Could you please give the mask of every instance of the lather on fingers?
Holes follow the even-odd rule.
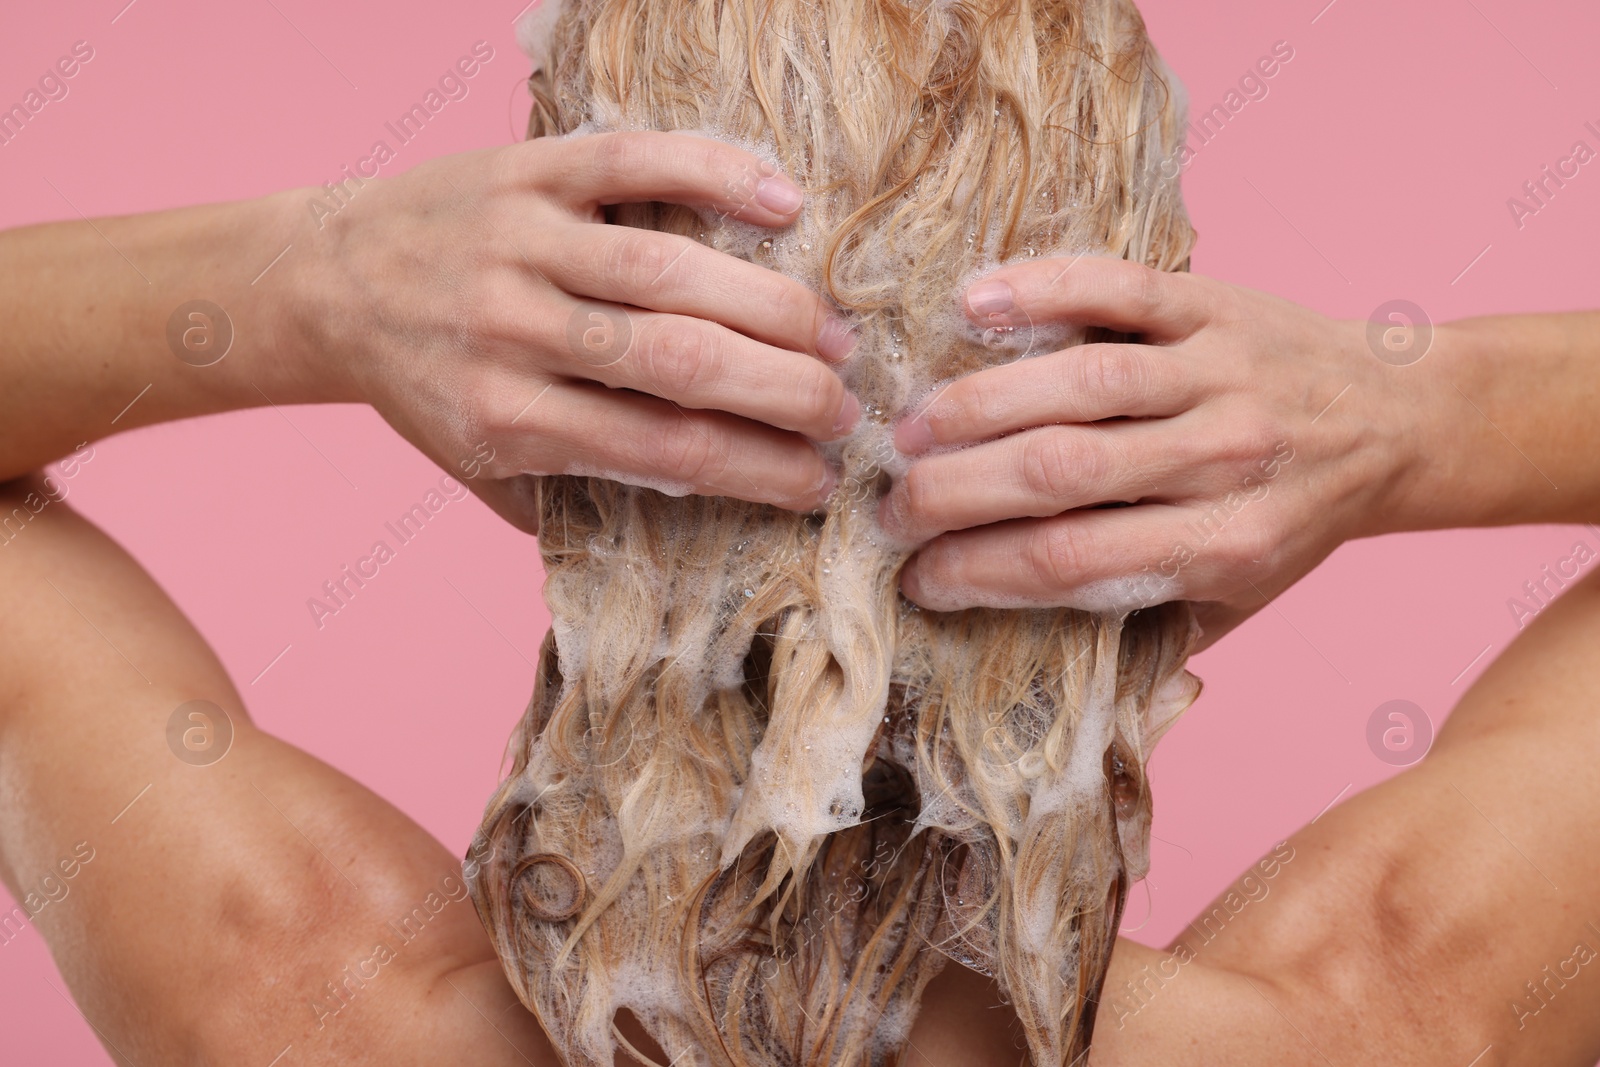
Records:
[[[537,177],[543,187],[575,207],[599,207],[623,203],[667,202],[704,209],[763,226],[783,226],[793,222],[803,202],[803,192],[776,168],[731,145],[709,138],[659,131],[626,131],[584,135],[564,141],[573,148],[564,155],[564,167],[540,171]],[[548,139],[526,142],[533,146]]]
[[[1158,344],[1182,340],[1206,326],[1213,318],[1216,294],[1213,281],[1184,273],[1158,271],[1133,262],[1105,257],[1082,256],[1033,260],[1007,265],[976,281],[965,293],[964,308],[969,318],[980,326],[1027,326],[1049,322],[1070,322],[1141,335],[1143,341]]]
[[[656,397],[579,382],[557,383],[517,425],[502,432],[496,472],[504,477],[527,473],[596,476],[650,487],[672,495],[702,494],[726,496],[803,511],[820,506],[834,488],[835,475],[815,447],[800,436],[718,411],[689,411]]]
[[[1128,344],[1090,344],[977,371],[942,388],[899,421],[895,434],[896,447],[905,455],[917,455],[935,446],[966,445],[1032,427],[1065,423],[1091,423],[1113,418],[1174,416],[1187,410],[1207,393],[1210,373],[1177,347],[1160,349]]]
[[[832,441],[856,429],[862,408],[835,373],[817,359],[758,342],[712,322],[689,317],[634,311],[615,307],[593,313],[612,318],[627,316],[629,338],[625,349],[594,362],[572,361],[561,370],[609,386],[643,392],[690,408],[719,410],[782,429],[797,431],[816,441]]]
[[[1140,424],[1114,426],[1065,425],[1034,428],[960,450],[927,457],[914,464],[883,499],[879,519],[890,534],[918,544],[942,533],[1023,517],[1046,517],[1099,504],[1176,496],[1181,487],[1174,482],[1178,469],[1158,427]]]
[[[751,338],[835,364],[847,358],[856,346],[854,330],[831,310],[817,293],[792,278],[719,252],[681,235],[617,226],[583,223],[554,228],[540,242],[563,252],[545,257],[544,276],[570,295],[714,321]]]

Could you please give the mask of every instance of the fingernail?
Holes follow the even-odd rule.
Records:
[[[986,280],[973,285],[967,292],[967,302],[972,312],[981,318],[1001,315],[1011,310],[1015,305],[1014,292],[1006,282],[994,280]]]
[[[769,210],[780,215],[788,215],[798,210],[803,201],[803,194],[799,188],[785,178],[780,176],[762,179],[759,183],[756,192],[756,200]]]
[[[895,445],[897,450],[905,455],[913,455],[922,453],[936,444],[936,439],[929,423],[927,407],[924,407],[898,424],[895,431]]]
[[[819,490],[819,498],[821,505],[826,505],[836,489],[838,484],[838,474],[832,466],[825,463],[825,472],[821,488]]]
[[[838,362],[845,360],[853,353],[858,341],[857,333],[852,326],[840,318],[829,315],[818,335],[817,344],[819,353],[828,360]]]
[[[835,437],[844,435],[854,430],[859,421],[861,414],[861,406],[859,401],[852,393],[847,393],[839,409],[833,431]]]

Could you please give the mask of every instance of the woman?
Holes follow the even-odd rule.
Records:
[[[1148,868],[1148,752],[1199,690],[1182,668],[1193,627],[1185,604],[1129,613],[1159,597],[1105,591],[1091,613],[1042,608],[1034,597],[956,614],[910,611],[896,580],[915,543],[878,521],[889,480],[903,469],[889,417],[978,366],[1028,367],[1035,356],[1103,337],[1055,328],[979,329],[953,313],[961,283],[990,264],[1074,251],[1170,271],[1184,267],[1194,238],[1170,172],[1183,125],[1175,88],[1126,0],[908,6],[897,0],[778,0],[760,5],[672,0],[567,0],[547,42],[534,42],[534,137],[642,128],[708,130],[760,149],[811,194],[790,231],[773,237],[680,208],[618,208],[616,221],[693,238],[817,287],[855,328],[857,348],[840,371],[867,414],[855,431],[832,447],[842,487],[813,517],[755,504],[670,496],[590,476],[539,480],[545,598],[554,619],[530,709],[512,745],[515,762],[486,816],[473,894],[515,986],[571,1067],[603,1067],[618,1049],[645,1048],[621,1029],[630,1012],[668,1060],[746,1067],[886,1063],[899,1058],[924,986],[948,964],[992,973],[1014,1007],[1036,1062],[1073,1061],[1089,1047],[1101,981],[1128,889]]]
[[[6,881],[19,894],[75,856],[76,828],[115,819],[129,839],[95,848],[105,884],[75,883],[83,908],[41,913],[69,983],[108,1043],[136,1063],[198,1055],[230,1061],[362,1062],[543,1062],[527,1017],[512,1007],[483,937],[444,880],[456,863],[378,798],[239,721],[234,751],[199,779],[165,747],[170,710],[198,690],[239,708],[214,658],[133,562],[74,518],[39,480],[12,484],[4,514],[22,510],[46,537],[19,538],[6,549],[3,744]],[[1589,795],[1595,740],[1587,705],[1599,681],[1584,665],[1597,628],[1592,593],[1581,590],[1545,614],[1471,693],[1422,766],[1330,813],[1299,838],[1273,889],[1294,908],[1242,912],[1224,942],[1200,947],[1171,980],[1163,966],[1125,967],[1138,946],[1120,946],[1107,989],[1145,988],[1137,1011],[1104,1014],[1094,1056],[1150,1063],[1385,1060],[1389,1062],[1592,1062],[1594,1003],[1583,964],[1580,886],[1592,883]],[[1595,384],[1592,316],[1467,323],[1442,331],[1437,356],[1549,474],[1571,494],[1555,504],[1528,489],[1519,458],[1447,388],[1397,388],[1370,366],[1358,324],[1337,324],[1253,293],[1084,262],[1008,269],[1020,305],[1039,322],[1054,317],[1138,330],[1166,347],[1123,349],[1120,364],[1177,383],[1159,405],[1219,431],[1282,420],[1304,458],[1338,477],[1287,484],[1266,518],[1238,526],[1275,550],[1201,556],[1196,588],[1237,616],[1258,605],[1246,578],[1275,593],[1342,537],[1376,531],[1341,487],[1409,488],[1381,518],[1389,526],[1594,517],[1584,406]],[[1057,512],[1071,492],[1008,497],[1004,474],[1026,468],[1010,437],[970,449],[972,467],[931,460],[908,510],[933,527],[956,529],[993,519],[1021,519],[967,535],[960,568],[934,548],[915,567],[943,568],[973,595],[1031,580],[1063,592],[1097,571],[1160,566],[1169,516],[1158,507],[1125,509],[1138,539],[1060,533],[1107,515]],[[76,356],[83,347],[113,356],[105,373],[142,388],[141,346],[107,318],[81,322],[78,344],[60,344],[35,326],[70,324],[76,288],[5,286],[8,396],[50,400],[8,408],[6,461],[16,474],[101,432],[73,397],[104,388]],[[1076,445],[1055,423],[1083,413],[990,371],[938,411],[940,441],[981,440],[1033,426],[1056,447]],[[994,1057],[996,1038],[978,992],[935,983],[911,1042],[938,1060]],[[1381,433],[1381,421],[1313,417],[1354,375],[1385,402],[1427,412],[1398,444]],[[1089,411],[1139,408],[1123,374],[1074,382],[1082,368],[1064,357],[1043,363]],[[445,902],[422,937],[373,971],[373,945],[391,917],[410,913],[431,894]],[[1168,476],[1196,486],[1231,468],[1223,434],[1191,433],[1175,418],[1152,425],[1171,439],[1215,441]],[[72,225],[31,246],[35,265],[73,267],[94,260],[71,244]],[[1512,336],[1527,364],[1562,372],[1505,376],[1496,367]],[[11,234],[4,262],[24,280],[35,276]],[[1518,855],[1493,828],[1537,827]],[[111,284],[106,298],[119,313],[139,308]],[[1350,438],[1384,440],[1346,463]],[[127,668],[117,649],[152,673],[153,690]],[[334,860],[301,863],[309,838]],[[389,212],[422,184],[390,187]]]

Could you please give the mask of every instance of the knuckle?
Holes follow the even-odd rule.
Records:
[[[940,440],[963,440],[983,435],[983,427],[993,426],[1003,421],[1007,413],[1007,404],[1003,389],[981,373],[957,380],[947,387],[936,403],[926,414],[931,426],[936,425],[943,431],[937,435]]]
[[[642,288],[667,271],[675,255],[668,242],[659,235],[643,231],[622,233],[613,238],[606,259],[607,276],[625,279],[634,290]]]
[[[1071,498],[1084,481],[1083,459],[1067,434],[1051,430],[1040,430],[1026,436],[1022,447],[1021,466],[1023,485],[1028,492],[1042,501],[1053,504]]]
[[[483,161],[483,168],[487,177],[486,188],[498,193],[513,191],[522,183],[538,185],[541,177],[538,159],[544,153],[531,148],[536,142],[529,141],[517,143],[491,152]]]
[[[1259,451],[1253,458],[1258,460],[1268,457],[1285,446],[1293,435],[1287,423],[1276,417],[1263,419],[1259,429],[1259,438],[1256,443]]]
[[[901,487],[903,506],[903,520],[913,528],[925,524],[930,517],[937,495],[937,474],[929,469],[928,465],[920,463],[911,466],[901,478]]]
[[[1235,523],[1224,549],[1224,560],[1230,570],[1246,573],[1270,571],[1272,558],[1276,550],[1276,543],[1263,523],[1249,519]]]
[[[525,339],[532,331],[527,310],[527,289],[511,268],[499,268],[485,275],[471,288],[470,299],[474,314],[463,317],[461,328],[464,339],[473,346],[472,351],[481,351],[495,341]]]
[[[476,439],[494,438],[499,439],[514,433],[519,427],[516,420],[519,413],[519,395],[505,383],[496,381],[486,381],[475,387],[474,391],[481,399],[477,405],[469,408],[465,413],[465,437]],[[527,422],[520,428],[526,428]]]
[[[770,289],[763,302],[770,310],[773,321],[787,328],[786,332],[804,340],[808,349],[812,348],[820,331],[825,312],[819,299],[803,287],[775,274]]]
[[[748,169],[741,154],[716,141],[695,139],[693,162],[703,174],[719,176],[726,184],[733,185],[746,181],[745,173]]]
[[[905,571],[914,599],[925,606],[939,608],[955,607],[947,599],[961,584],[963,576],[956,561],[957,554],[952,552],[946,538],[936,538],[921,547],[912,558]]]
[[[644,354],[646,374],[669,397],[698,397],[720,376],[724,357],[720,343],[706,330],[700,326],[666,321],[654,332]]]
[[[802,371],[792,391],[796,412],[800,420],[806,425],[816,425],[831,434],[835,419],[844,401],[844,387],[838,377],[814,362],[808,362]]]
[[[1148,315],[1160,310],[1165,293],[1165,274],[1157,270],[1135,264],[1133,270],[1133,293],[1132,298],[1141,315]]]
[[[1074,522],[1052,522],[1043,525],[1031,538],[1025,556],[1034,578],[1047,589],[1064,590],[1078,585],[1085,571],[1088,547]]]
[[[1276,443],[1284,438],[1277,425],[1263,418],[1256,418],[1248,421],[1238,434],[1235,446],[1237,458],[1253,467],[1256,462],[1273,454]]]
[[[1079,379],[1076,384],[1086,395],[1099,397],[1119,407],[1135,407],[1147,397],[1149,389],[1149,374],[1144,362],[1130,346],[1111,344],[1098,344],[1086,347],[1081,359],[1076,362]]]
[[[1218,450],[1217,436],[1191,432],[1165,434],[1161,437],[1158,454],[1154,457],[1162,472],[1180,472],[1184,478],[1194,478],[1210,472],[1215,463]]]
[[[612,132],[595,135],[592,143],[590,165],[594,182],[602,187],[624,181],[634,176],[646,162],[649,151],[648,141],[629,132]]]
[[[710,144],[705,147],[703,165],[707,174],[719,176],[722,189],[727,201],[735,207],[742,207],[754,198],[761,179],[756,170],[742,153],[720,145]]]
[[[1121,262],[1115,271],[1112,284],[1114,298],[1136,316],[1144,317],[1160,309],[1162,291],[1161,286],[1162,278],[1160,272],[1134,262]]]
[[[705,484],[717,471],[716,457],[717,451],[709,429],[696,426],[685,420],[674,423],[667,423],[653,430],[645,439],[645,465],[675,479],[698,485]]]
[[[460,455],[459,460],[471,459],[483,470],[499,458],[496,444],[504,441],[509,435],[511,415],[504,412],[504,404],[489,402],[476,407],[463,410],[460,414],[460,427],[458,432],[451,435],[443,447]],[[473,453],[479,450],[467,442],[480,442],[489,452],[481,458]]]
[[[1178,300],[1186,313],[1191,334],[1200,331],[1223,319],[1236,319],[1242,316],[1236,311],[1236,294],[1231,287],[1210,278],[1182,271],[1166,274],[1163,282],[1173,297]]]

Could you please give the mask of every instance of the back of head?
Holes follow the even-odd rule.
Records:
[[[979,368],[1097,339],[1080,330],[977,330],[959,312],[962,286],[986,268],[1028,256],[1105,255],[1183,270],[1193,238],[1174,182],[1182,106],[1132,7],[1124,0],[568,0],[558,16],[537,9],[526,40],[536,61],[534,136],[630,129],[688,130],[739,142],[791,175],[809,194],[798,223],[780,234],[662,204],[617,208],[613,222],[677,232],[814,285],[857,324],[860,342],[844,374],[867,412],[860,431],[831,448],[844,477],[825,513],[805,517],[738,501],[674,497],[597,478],[541,478],[541,544],[553,621],[530,711],[512,742],[513,770],[488,808],[472,890],[513,983],[572,1065],[610,1063],[617,1010],[630,1009],[673,1061],[773,1065],[887,1062],[899,1057],[922,988],[948,959],[992,975],[1018,1011],[1036,1063],[1071,1061],[1088,1045],[1098,993],[1128,887],[1147,867],[1149,747],[1196,691],[1181,667],[1192,636],[1188,608],[1108,603],[1103,614],[1006,604],[950,614],[920,611],[896,592],[907,551],[876,524],[877,502],[905,462],[893,449],[891,419],[943,381]]]

